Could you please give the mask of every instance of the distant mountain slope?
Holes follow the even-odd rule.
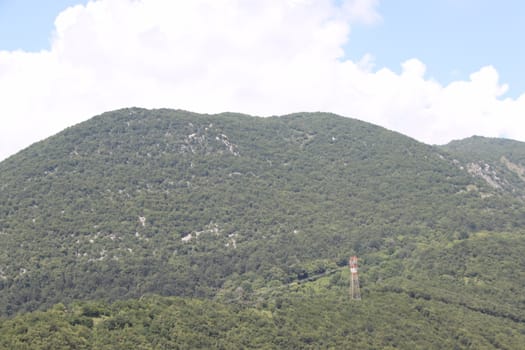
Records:
[[[525,143],[507,139],[489,138],[476,136],[462,140],[454,141],[441,148],[451,153],[458,159],[458,163],[468,171],[472,175],[482,179],[493,188],[506,192],[514,196],[525,198]]]
[[[406,242],[449,242],[479,231],[519,231],[525,226],[525,211],[522,200],[511,191],[502,191],[483,179],[472,175],[461,162],[475,162],[466,156],[458,161],[454,149],[432,147],[374,125],[325,113],[301,113],[281,117],[259,118],[236,114],[205,115],[173,110],[148,110],[132,108],[106,113],[62,132],[0,163],[0,313],[5,314],[78,299],[102,298],[111,300],[153,294],[212,297],[222,290],[236,288],[249,280],[251,289],[269,282],[286,283],[344,264],[352,252],[371,257],[378,252],[402,251],[395,261],[411,257]]]

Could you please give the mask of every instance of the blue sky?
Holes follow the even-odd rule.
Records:
[[[502,82],[510,84],[508,94],[515,97],[525,91],[525,70],[522,65],[525,60],[525,47],[522,43],[525,32],[525,2],[517,0],[387,0],[380,2],[379,11],[382,17],[382,22],[372,25],[360,25],[354,27],[347,50],[347,55],[353,59],[370,52],[375,58],[377,66],[385,66],[399,71],[399,63],[407,59],[416,57],[427,65],[428,75],[445,84],[457,79],[467,79],[469,74],[486,65],[494,65],[500,74]]]
[[[123,107],[177,108],[206,113],[232,111],[263,116],[305,111],[326,111],[374,123],[430,144],[440,144],[474,135],[510,138],[525,141],[525,51],[522,36],[525,31],[525,1],[511,0],[267,0],[263,1],[223,0],[178,1],[172,0],[48,0],[0,0],[0,106],[2,110],[0,134],[0,160],[40,140],[102,112]]]
[[[60,12],[70,6],[87,3],[87,1],[67,0],[0,0],[0,50],[11,50],[22,49],[28,51],[36,51],[49,48],[51,36],[54,29],[54,23],[55,19]]]
[[[346,57],[359,60],[365,54],[372,54],[377,68],[386,67],[398,72],[401,70],[400,63],[411,58],[418,58],[427,65],[427,77],[433,78],[444,84],[460,79],[467,79],[469,74],[486,65],[496,66],[502,82],[509,84],[508,96],[516,97],[525,91],[525,70],[522,66],[525,61],[525,45],[521,44],[522,36],[525,32],[525,2],[517,0],[448,0],[384,0],[379,3],[378,11],[382,18],[380,22],[373,24],[357,24],[353,26],[350,40],[345,49]],[[22,49],[28,51],[36,51],[49,48],[55,20],[58,13],[70,6],[87,3],[89,1],[67,0],[0,0],[0,50],[9,50]]]

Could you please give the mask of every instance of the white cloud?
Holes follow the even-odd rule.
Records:
[[[169,0],[101,0],[67,9],[57,17],[52,49],[36,53],[0,51],[0,107],[2,111],[0,134],[0,160],[37,140],[104,111],[129,106],[181,108],[199,112],[236,111],[259,115],[281,114],[299,111],[328,111],[369,121],[401,132],[428,143],[441,143],[475,134],[510,137],[525,140],[525,94],[517,99],[503,99],[506,86],[500,83],[496,69],[487,66],[473,73],[468,81],[458,81],[445,86],[425,77],[425,65],[416,58],[403,62],[400,75],[386,68],[374,70],[373,58],[368,55],[358,62],[345,60],[343,48],[348,42],[351,24],[355,22],[373,23],[380,20],[376,0],[268,0],[262,1],[222,0],[173,1]]]
[[[352,21],[365,23],[367,24],[371,24],[375,23],[382,18],[376,10],[379,5],[379,0],[349,0],[342,3],[342,8],[348,19]]]

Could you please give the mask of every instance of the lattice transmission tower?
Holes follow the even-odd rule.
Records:
[[[354,300],[361,300],[360,288],[359,284],[358,273],[357,256],[353,256],[349,258],[350,278],[350,298]]]

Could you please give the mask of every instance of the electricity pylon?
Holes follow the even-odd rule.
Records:
[[[352,256],[349,260],[350,276],[351,274],[350,281],[350,298],[354,300],[361,300],[360,288],[359,284],[358,273],[357,256]]]

